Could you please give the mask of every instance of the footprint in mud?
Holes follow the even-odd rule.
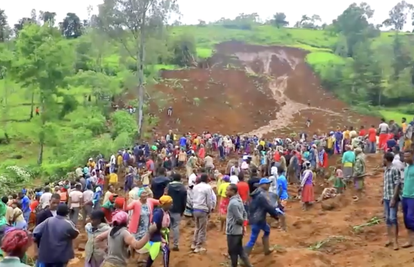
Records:
[[[304,226],[309,225],[312,223],[312,220],[308,219],[302,220],[304,219],[298,219],[297,221],[292,224],[292,226],[296,228],[296,229],[300,229]]]

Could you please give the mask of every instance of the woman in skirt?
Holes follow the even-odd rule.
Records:
[[[304,211],[305,210],[307,210],[310,205],[314,202],[314,198],[313,177],[313,173],[311,169],[311,165],[309,161],[307,161],[303,163],[304,169],[301,182],[301,199]]]

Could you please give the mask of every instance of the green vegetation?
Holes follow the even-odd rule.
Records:
[[[352,4],[330,25],[322,24],[319,15],[304,16],[297,23],[290,23],[295,28],[286,28],[289,22],[285,14],[277,12],[271,20],[262,22],[257,14],[241,14],[233,19],[224,18],[210,24],[200,21],[199,25],[169,26],[165,24],[167,16],[178,11],[174,5],[162,10],[134,10],[134,6],[127,6],[125,1],[105,0],[99,9],[99,14],[82,20],[75,13],[68,13],[62,22],[56,24],[54,12],[32,12],[31,17],[23,17],[12,29],[8,26],[6,13],[0,9],[0,152],[2,159],[0,166],[0,176],[18,172],[7,167],[13,165],[24,167],[31,175],[43,177],[62,176],[90,157],[101,153],[107,156],[122,147],[130,146],[137,137],[150,137],[146,130],[155,125],[160,119],[143,115],[148,112],[147,100],[156,101],[161,110],[167,102],[162,93],[152,90],[150,84],[163,81],[159,77],[160,70],[172,70],[198,66],[198,61],[211,57],[214,53],[216,44],[227,41],[237,41],[265,46],[272,45],[295,47],[308,51],[306,61],[320,77],[325,88],[350,104],[357,111],[399,120],[403,115],[409,119],[414,116],[414,85],[414,55],[412,34],[400,32],[406,21],[405,16],[413,11],[413,7],[403,1],[394,7],[390,17],[383,25],[393,27],[392,32],[380,32],[380,25],[373,25],[368,22],[374,11],[366,4]],[[137,114],[130,114],[122,110],[125,104],[138,107]],[[144,20],[128,17],[137,13],[149,15],[150,24]],[[170,87],[178,88],[182,85],[178,82],[169,82]],[[193,105],[198,106],[202,96],[193,99]],[[113,104],[122,105],[114,113]],[[160,4],[163,0],[150,0]],[[22,183],[27,178],[19,178]],[[155,13],[161,16],[150,17]]]

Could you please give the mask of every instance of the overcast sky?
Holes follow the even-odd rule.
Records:
[[[178,0],[182,16],[181,21],[186,24],[193,24],[197,23],[199,19],[207,21],[215,21],[222,17],[233,18],[240,13],[252,13],[257,12],[261,18],[267,19],[277,12],[284,12],[287,16],[288,20],[292,26],[304,14],[308,15],[319,14],[324,22],[329,23],[351,4],[355,2],[359,3],[360,1],[344,0],[340,1],[328,0],[289,0],[285,1],[265,0],[255,0],[251,1],[243,0]],[[73,0],[69,1],[61,0],[1,0],[0,9],[4,9],[9,19],[9,24],[13,25],[21,18],[25,16],[29,16],[32,9],[45,11],[56,12],[58,21],[61,21],[67,12],[74,12],[82,19],[87,19],[87,6],[92,5],[97,10],[96,6],[104,1],[102,0]],[[365,0],[375,11],[373,22],[380,23],[387,18],[389,10],[400,0]],[[414,0],[408,0],[407,2],[414,2]]]

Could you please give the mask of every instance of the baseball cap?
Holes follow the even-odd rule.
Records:
[[[259,185],[268,184],[272,183],[272,181],[267,178],[261,178],[259,184]]]

